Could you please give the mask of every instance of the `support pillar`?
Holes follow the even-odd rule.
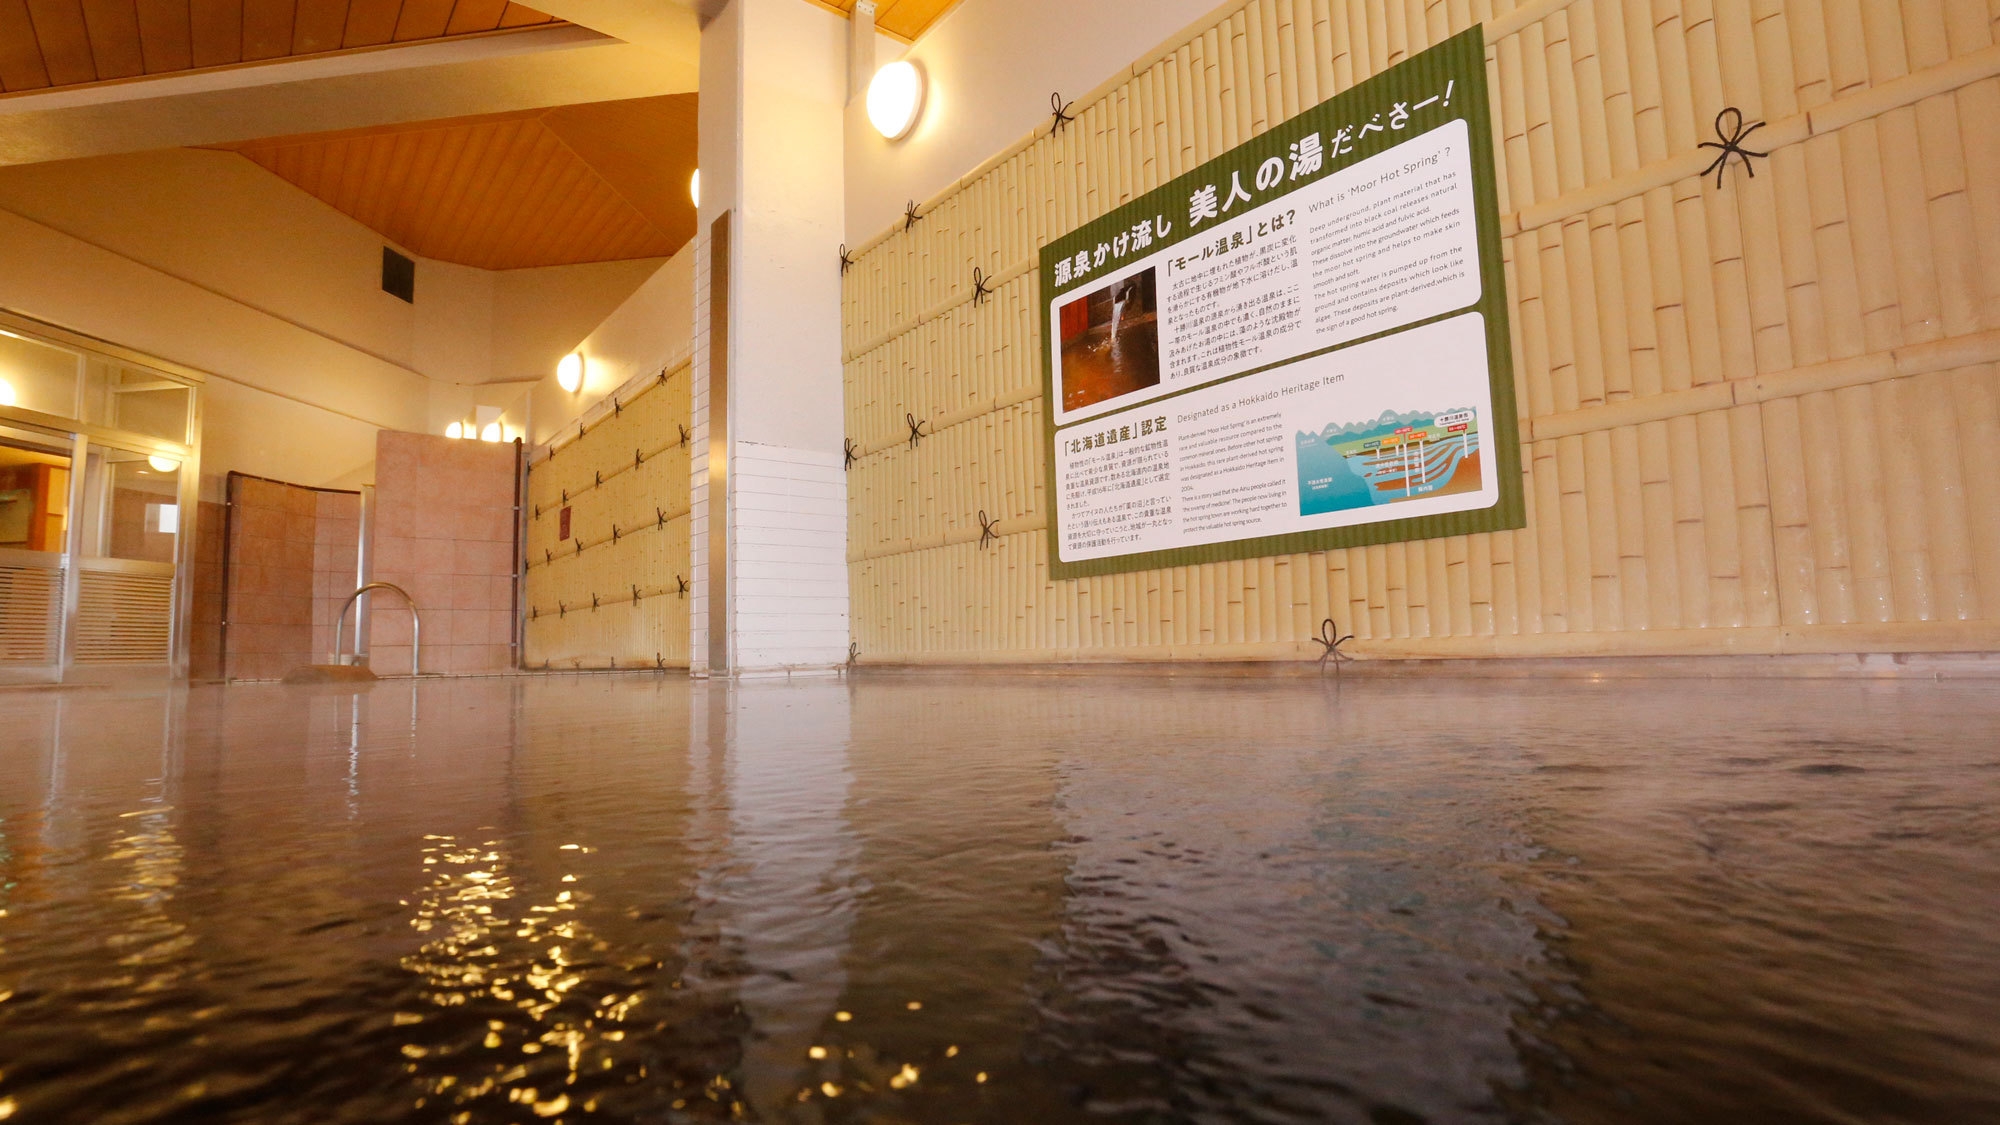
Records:
[[[797,0],[730,0],[702,31],[700,105],[701,200],[697,239],[692,519],[694,566],[691,661],[697,674],[728,675],[831,670],[845,662],[849,637],[839,252],[844,222],[843,143],[849,44],[845,19]]]

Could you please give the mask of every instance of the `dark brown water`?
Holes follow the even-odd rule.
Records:
[[[2000,1110],[2000,683],[1901,682],[1259,681],[1196,678],[984,676],[715,688],[647,677],[387,683],[359,696],[283,687],[0,693],[0,1118],[33,1123],[977,1122],[1989,1122]]]

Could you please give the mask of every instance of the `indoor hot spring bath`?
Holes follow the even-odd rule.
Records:
[[[0,695],[0,1114],[12,1123],[1047,1122],[2000,1122],[2000,687],[1991,680],[1264,678],[1133,670],[1091,675],[897,674],[728,687],[648,675],[387,681],[362,691],[276,686],[11,691]]]

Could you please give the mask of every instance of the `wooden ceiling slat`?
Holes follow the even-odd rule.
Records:
[[[472,130],[456,160],[450,188],[440,199],[438,221],[425,229],[425,254],[449,261],[465,261],[454,253],[455,244],[472,225],[466,220],[469,209],[468,196],[478,193],[482,187],[490,185],[494,170],[491,161],[495,149],[505,145],[497,127],[483,126]]]
[[[493,201],[483,225],[490,233],[479,255],[489,261],[504,253],[506,247],[520,248],[523,232],[552,225],[551,207],[562,198],[552,194],[564,168],[574,168],[575,160],[565,160],[560,141],[537,121],[535,129],[510,153],[509,182],[500,198]]]
[[[335,50],[340,47],[345,32],[348,4],[348,0],[297,0],[294,22],[293,54],[304,54]]]
[[[470,247],[483,235],[496,238],[500,233],[495,218],[504,207],[506,196],[522,166],[522,156],[532,149],[532,136],[544,132],[537,121],[526,120],[496,125],[496,139],[482,157],[472,176],[472,186],[460,202],[457,238],[450,244],[456,256],[451,260],[492,261],[492,250],[489,245],[485,254],[470,254]]]
[[[419,191],[419,205],[412,212],[405,243],[414,249],[420,246],[435,246],[438,240],[432,233],[446,221],[443,217],[450,197],[456,194],[455,184],[460,183],[475,136],[473,130],[452,130],[431,141],[438,150],[431,175]]]
[[[127,78],[145,74],[136,7],[131,0],[83,0],[83,13],[94,60],[94,68],[99,79]]]
[[[452,11],[452,0],[405,0],[392,38],[397,41],[405,41],[443,36]]]
[[[97,76],[80,0],[28,0],[28,8],[34,24],[34,36],[39,42],[50,85],[63,85],[93,81]]]
[[[379,229],[382,217],[390,210],[390,200],[400,174],[395,162],[398,155],[395,137],[378,139],[367,145],[367,158],[362,164],[360,196],[355,213],[367,225]]]
[[[694,164],[694,95],[648,99],[263,141],[238,147],[248,158],[395,242],[425,257],[491,270],[662,256],[682,246],[695,226],[683,171]]]
[[[9,92],[47,87],[49,80],[25,0],[0,0],[0,87]]]
[[[515,205],[505,217],[507,238],[493,259],[510,268],[576,259],[573,216],[579,205],[587,200],[613,194],[589,166],[575,159],[555,134],[543,128],[543,168],[516,194]]]
[[[351,0],[342,41],[343,47],[350,48],[381,45],[392,40],[403,0]]]
[[[401,181],[402,189],[395,197],[378,230],[403,245],[410,245],[415,237],[415,217],[430,185],[434,182],[439,158],[446,146],[438,142],[426,143],[426,136],[406,132],[392,138],[399,148],[407,149],[406,168]]]
[[[228,66],[242,60],[243,0],[189,0],[193,67]]]
[[[514,3],[507,3],[496,25],[501,28],[509,28],[531,26],[552,22],[552,17],[539,11]]]
[[[189,69],[192,65],[192,47],[188,0],[135,0],[146,73],[153,74]]]
[[[285,57],[290,54],[294,37],[294,13],[296,0],[243,0],[242,56],[247,61]]]
[[[653,225],[679,245],[695,234],[695,217],[687,195],[687,184],[695,168],[698,128],[695,97],[666,97],[552,109],[543,120],[587,163],[600,172]]]
[[[447,24],[447,34],[460,34],[493,30],[497,28],[508,0],[457,0]]]

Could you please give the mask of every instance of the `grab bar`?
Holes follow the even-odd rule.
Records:
[[[339,663],[344,645],[344,625],[348,611],[363,594],[371,590],[380,589],[392,591],[402,596],[409,608],[412,618],[412,676],[420,675],[421,631],[421,619],[413,598],[399,586],[385,582],[376,581],[367,583],[358,588],[345,602],[336,621],[333,656],[335,662]],[[362,655],[358,650],[354,655],[358,660]],[[359,636],[359,623],[357,617],[357,636]]]

